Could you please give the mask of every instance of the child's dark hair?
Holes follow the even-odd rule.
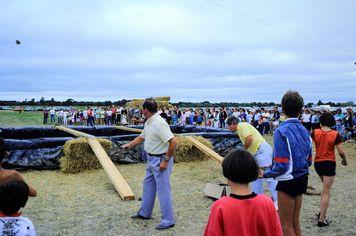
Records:
[[[323,126],[331,127],[335,126],[336,122],[334,117],[330,112],[326,112],[322,114],[319,119],[320,120],[320,124]]]
[[[304,101],[300,94],[298,92],[289,90],[286,93],[283,97],[281,103],[282,109],[285,115],[292,118],[298,117],[301,112],[304,105]]]
[[[248,152],[244,150],[236,150],[229,153],[225,158],[222,164],[223,173],[224,177],[231,181],[236,183],[245,184],[253,181],[258,178],[258,168],[257,164],[252,155]]]
[[[0,211],[6,215],[10,215],[16,213],[20,210],[21,207],[24,207],[28,199],[29,192],[29,188],[27,184],[25,182],[21,181],[11,181],[0,186]]]
[[[5,143],[4,139],[0,137],[0,163],[2,163],[2,162],[5,157],[6,152],[5,149]]]
[[[156,102],[153,98],[149,98],[145,99],[145,100],[142,106],[143,106],[143,109],[146,109],[152,113],[156,113],[158,108],[158,106]]]

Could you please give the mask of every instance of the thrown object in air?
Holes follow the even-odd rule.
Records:
[[[17,40],[14,42],[18,45],[22,43],[18,40]]]

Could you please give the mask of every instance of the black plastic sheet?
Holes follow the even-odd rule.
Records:
[[[5,139],[5,142],[6,150],[10,151],[15,150],[26,150],[31,149],[48,148],[52,148],[64,145],[66,141],[68,141],[74,139],[73,137],[52,137],[50,138],[45,138],[25,139]]]
[[[8,157],[4,160],[4,168],[29,169],[35,169],[39,170],[46,169],[58,169],[60,166],[59,159],[62,155],[62,149],[65,142],[74,138],[71,134],[57,129],[54,127],[45,127],[34,126],[30,127],[8,128],[0,128],[0,137],[5,138],[6,149],[9,153]],[[118,129],[112,126],[99,126],[95,127],[87,126],[68,126],[70,128],[102,138],[110,139],[113,143],[113,148],[109,152],[110,158],[115,162],[124,164],[133,163],[137,163],[146,161],[146,154],[143,150],[143,144],[130,150],[122,149],[121,146],[137,137],[139,133],[128,131]],[[223,156],[242,145],[237,135],[225,129],[220,129],[209,127],[204,127],[188,125],[186,126],[175,125],[170,127],[172,132],[177,134],[201,136],[209,140],[213,146],[213,150]],[[128,126],[137,129],[142,129],[144,126]]]
[[[8,156],[3,160],[3,167],[11,169],[27,169],[46,170],[59,169],[60,165],[59,159],[62,155],[62,145],[54,148],[43,148],[23,150],[15,150],[8,152]]]

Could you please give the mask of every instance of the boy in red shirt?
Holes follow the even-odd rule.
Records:
[[[244,150],[235,150],[226,156],[222,164],[223,174],[227,179],[228,183],[231,188],[231,192],[230,196],[222,197],[212,205],[208,223],[205,229],[204,236],[212,236],[229,235],[233,236],[240,235],[247,235],[282,236],[282,231],[280,221],[272,200],[268,197],[264,195],[258,195],[252,192],[249,187],[249,183],[257,179],[259,171],[257,164],[251,154]]]
[[[330,193],[333,182],[335,175],[336,166],[335,155],[334,149],[337,148],[339,154],[342,159],[342,165],[347,165],[347,161],[346,159],[345,152],[342,145],[342,139],[338,132],[329,128],[335,126],[336,122],[334,117],[331,113],[327,112],[320,115],[320,122],[321,128],[313,130],[311,135],[316,147],[316,153],[314,161],[314,165],[315,169],[321,180],[323,184],[323,190],[322,188],[320,207],[320,211],[318,215],[318,222],[317,226],[320,227],[328,226],[329,224],[326,218],[326,213],[328,206],[330,197]]]

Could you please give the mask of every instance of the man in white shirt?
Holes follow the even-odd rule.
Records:
[[[301,116],[303,126],[309,131],[307,132],[310,132],[311,126],[311,115],[309,109],[305,109],[302,115],[302,118]]]
[[[137,214],[131,217],[134,219],[140,219],[145,220],[151,218],[152,212],[154,206],[156,194],[157,192],[159,200],[162,214],[162,218],[160,224],[155,228],[158,230],[162,230],[170,228],[174,226],[175,222],[173,211],[172,194],[170,184],[170,177],[173,165],[173,154],[177,144],[177,142],[172,133],[168,124],[157,112],[157,102],[153,99],[146,99],[143,104],[143,113],[147,119],[142,134],[132,141],[122,146],[122,148],[131,148],[143,142],[144,140],[144,149],[147,153],[147,162],[146,175],[143,184],[143,191],[141,207]]]
[[[50,113],[51,123],[55,123],[55,110],[53,107],[50,111]]]

